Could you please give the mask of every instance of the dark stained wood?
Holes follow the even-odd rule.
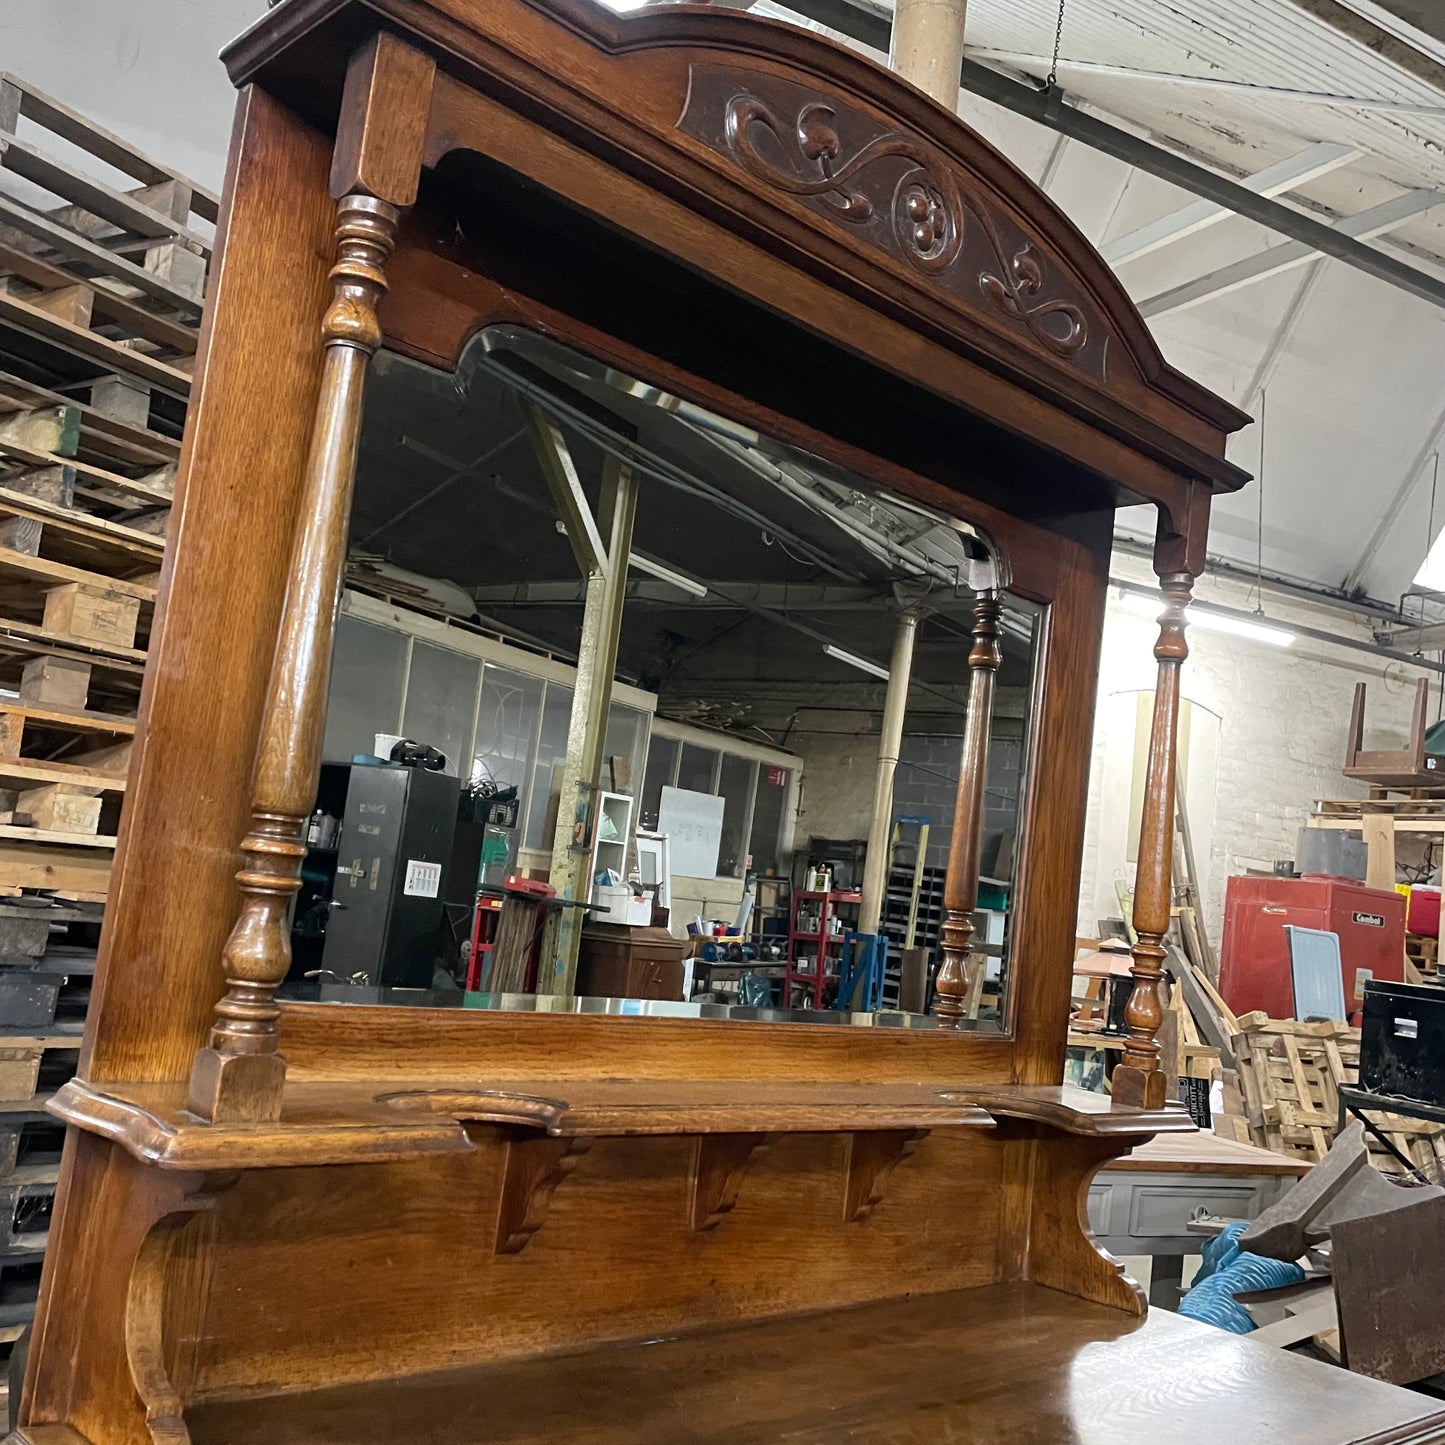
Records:
[[[936,978],[937,998],[935,1011],[944,1027],[957,1027],[965,1015],[970,982],[967,965],[978,893],[980,848],[995,679],[1003,658],[998,639],[1001,601],[997,593],[987,591],[974,604],[973,643],[968,657],[969,693],[966,729],[960,764],[944,894],[944,913],[940,936],[942,960]]]
[[[867,278],[869,289],[897,311],[912,313],[936,337],[957,311],[929,275],[880,251],[852,227],[779,193],[680,128],[695,61],[716,59],[719,50],[741,45],[756,80],[784,72],[809,83],[816,101],[840,112],[872,110],[945,155],[963,185],[996,203],[1045,261],[1070,268],[1117,333],[1106,390],[1044,345],[1028,346],[1030,367],[1077,406],[1098,405],[1100,391],[1129,399],[1153,423],[1152,442],[1164,451],[1190,437],[1200,469],[1218,470],[1221,431],[1244,424],[1242,415],[1168,367],[1117,280],[1058,210],[976,134],[887,72],[789,25],[744,23],[725,11],[700,10],[659,23],[654,16],[617,17],[581,0],[558,0],[548,8],[566,27],[541,10],[497,9],[477,0],[442,0],[434,5],[406,7],[405,27],[451,74],[439,78],[431,129],[442,147],[460,138],[454,112],[486,78],[533,90],[553,129],[565,134],[579,122],[607,144],[623,144],[638,171],[683,182],[686,210],[705,213],[725,204],[745,216],[748,230],[767,236],[767,249],[817,269]],[[342,0],[308,0],[247,33],[223,58],[237,83],[260,77],[330,129],[340,100],[339,38],[365,27],[360,5]],[[1018,365],[1019,329],[975,290],[964,332],[970,349],[998,372]],[[681,237],[651,226],[653,239],[675,246]],[[560,168],[552,146],[544,157],[554,182]],[[1109,420],[1124,427],[1130,407],[1121,407]],[[1238,485],[1244,477],[1225,469],[1222,485]],[[495,155],[499,141],[488,135],[484,149]],[[719,256],[709,270],[729,264]]]
[[[1364,749],[1366,684],[1362,682],[1355,686],[1343,774],[1347,777],[1392,790],[1434,789],[1445,783],[1445,757],[1426,753],[1426,736],[1428,724],[1429,679],[1420,679],[1426,686],[1417,687],[1408,744],[1403,750]]]
[[[1138,938],[1131,950],[1134,985],[1126,1010],[1127,1037],[1122,1061],[1113,1073],[1112,1090],[1121,1103],[1158,1109],[1173,1090],[1173,1082],[1160,1067],[1160,1048],[1155,1038],[1163,1021],[1163,1003],[1159,992],[1166,956],[1162,941],[1169,928],[1173,880],[1172,865],[1181,666],[1188,654],[1184,625],[1193,582],[1191,574],[1175,572],[1161,576],[1163,599],[1159,639],[1155,648],[1158,670],[1147,761],[1133,903],[1133,925]]]
[[[1445,1414],[1435,1400],[1388,1389],[1284,1352],[1251,1346],[1225,1333],[1158,1310],[1142,1321],[1027,1284],[903,1300],[627,1348],[431,1376],[401,1394],[391,1384],[197,1409],[191,1418],[194,1445],[374,1445],[404,1437],[412,1445],[547,1445],[563,1438],[596,1445],[763,1445],[778,1441],[825,1445],[844,1440],[880,1445],[936,1445],[947,1440],[1047,1445],[1076,1440],[1118,1445],[1140,1440],[1179,1445],[1219,1440],[1245,1445],[1365,1445],[1445,1439]],[[828,1361],[827,1380],[817,1378],[818,1362]]]

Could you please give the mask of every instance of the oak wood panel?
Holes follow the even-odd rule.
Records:
[[[101,1138],[69,1130],[55,1212],[64,1233],[52,1225],[22,1404],[25,1419],[32,1424],[69,1424],[98,1445],[154,1445],[134,1390],[125,1349],[128,1285],[134,1262],[154,1224],[185,1205],[186,1194],[198,1181],[197,1176],[169,1175],[142,1167]]]
[[[293,528],[297,484],[307,447],[321,364],[318,326],[325,305],[327,260],[334,209],[325,192],[330,146],[262,91],[242,96],[229,171],[228,198],[202,332],[199,379],[189,416],[140,714],[129,807],[123,817],[82,1067],[92,1079],[184,1077],[221,989],[219,958],[235,907],[235,846],[245,829],[264,679],[270,666]],[[242,539],[246,566],[236,565]]]
[[[1241,1445],[1398,1445],[1445,1440],[1445,1417],[1437,1401],[1356,1379],[1330,1366],[1273,1350],[1160,1310],[1141,1321],[1035,1286],[1019,1284],[949,1293],[635,1346],[430,1377],[399,1393],[388,1385],[202,1408],[191,1413],[194,1445],[383,1445],[404,1437],[410,1445],[668,1445],[836,1445],[937,1445],[946,1441],[1049,1445],[1082,1440],[1094,1445],[1196,1445],[1209,1440]]]
[[[287,1003],[282,1006],[281,1046],[288,1063],[288,1078],[298,1083],[353,1080],[383,1087],[386,1080],[426,1079],[571,1080],[595,1078],[723,1080],[796,1079],[822,1083],[886,1084],[936,1080],[955,1087],[1011,1081],[1012,1043],[998,1035],[951,1035],[931,1030],[846,1029],[808,1024],[768,1024],[723,1020],[606,1017]]]
[[[1028,764],[1028,794],[1015,856],[1019,862],[1013,897],[1023,923],[1014,936],[1007,1001],[1016,1044],[1013,1062],[1015,1083],[1050,1084],[1062,1079],[1073,959],[1088,782],[1087,760],[1092,741],[1092,706],[1080,702],[1096,696],[1107,572],[1109,527],[1093,519],[1081,540],[1074,543],[1058,591],[1042,623],[1039,644],[1044,659],[1035,696]]]
[[[518,1254],[496,1254],[492,1223],[499,1205],[506,1143],[493,1128],[480,1126],[472,1153],[396,1164],[249,1173],[217,1203],[213,1285],[198,1378],[200,1395],[308,1388],[320,1375],[341,1381],[405,1376],[446,1365],[512,1358],[597,1341],[642,1337],[890,1295],[991,1283],[996,1277],[999,1151],[988,1131],[933,1131],[895,1172],[866,1222],[842,1225],[849,1135],[787,1135],[754,1159],[731,1212],[711,1231],[692,1229],[693,1142],[685,1138],[598,1139],[551,1196],[543,1223]]]

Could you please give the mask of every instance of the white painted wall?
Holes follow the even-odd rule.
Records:
[[[0,0],[0,68],[10,71],[204,185],[220,191],[236,95],[217,57],[220,49],[266,11],[265,0]]]

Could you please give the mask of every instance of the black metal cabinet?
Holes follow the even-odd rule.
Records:
[[[332,978],[395,988],[430,988],[438,948],[446,881],[443,876],[450,859],[457,816],[459,783],[454,776],[388,764],[351,767],[339,844],[331,912],[326,931],[323,967]]]

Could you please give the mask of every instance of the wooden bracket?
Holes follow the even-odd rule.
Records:
[[[845,1223],[865,1221],[883,1197],[888,1179],[898,1164],[913,1154],[929,1130],[894,1130],[890,1131],[860,1131],[852,1133],[848,1147],[843,1219]]]
[[[166,1358],[164,1333],[178,1232],[197,1215],[214,1209],[217,1195],[232,1187],[240,1177],[239,1171],[221,1174],[182,1174],[167,1180],[169,1211],[157,1220],[143,1237],[127,1285],[124,1314],[124,1334],[126,1358],[135,1392],[145,1412],[145,1423],[151,1445],[190,1445],[182,1397],[173,1382]]]
[[[689,1205],[691,1226],[694,1231],[712,1230],[735,1205],[746,1172],[752,1161],[777,1139],[776,1133],[703,1134],[696,1139]]]
[[[593,1139],[585,1136],[554,1137],[546,1134],[518,1131],[509,1139],[497,1224],[496,1253],[513,1254],[520,1252],[543,1223],[554,1191],[575,1168],[579,1158],[591,1148]]]

